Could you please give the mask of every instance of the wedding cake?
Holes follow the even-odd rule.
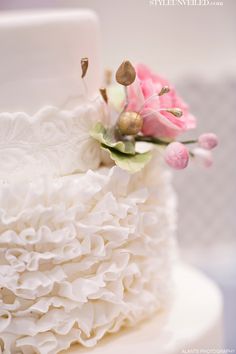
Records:
[[[90,352],[96,354],[142,352],[146,349],[150,353],[178,353],[186,347],[221,346],[221,297],[214,285],[195,270],[176,263],[176,199],[171,182],[171,173],[165,162],[176,168],[186,167],[189,155],[184,144],[172,140],[181,132],[194,126],[195,119],[189,114],[187,106],[174,96],[166,81],[161,82],[159,98],[158,128],[153,122],[155,105],[144,94],[138,108],[137,80],[148,74],[148,69],[141,66],[135,68],[126,60],[117,71],[116,77],[125,95],[111,85],[101,89],[102,77],[98,20],[92,12],[85,10],[63,10],[19,13],[1,13],[0,19],[1,64],[0,69],[0,303],[0,351],[4,353],[45,354]],[[199,146],[190,153],[210,164],[209,149],[204,154]],[[199,143],[207,148],[214,145],[214,136],[202,136]],[[170,96],[176,105],[162,107],[171,103]],[[160,84],[154,77],[153,84]],[[125,106],[119,109],[126,98]],[[166,148],[164,159],[163,144]]]

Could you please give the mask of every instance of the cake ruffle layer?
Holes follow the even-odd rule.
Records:
[[[145,167],[141,172],[131,175],[116,167],[99,169],[56,179],[47,178],[35,180],[29,183],[2,183],[0,188],[0,348],[4,354],[20,353],[29,354],[55,354],[77,342],[85,346],[93,346],[107,333],[117,332],[122,326],[133,325],[157,311],[166,311],[170,298],[172,257],[174,248],[175,214],[175,196],[171,187],[169,171],[164,170],[159,157],[155,154],[152,163]]]

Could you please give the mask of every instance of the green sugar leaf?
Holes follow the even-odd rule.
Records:
[[[135,142],[133,142],[129,140],[121,140],[117,141],[115,135],[114,129],[106,129],[103,125],[102,123],[98,122],[92,129],[90,132],[90,136],[97,140],[98,141],[103,145],[109,148],[111,148],[118,151],[123,153],[124,154],[135,155]]]
[[[152,156],[151,151],[150,151],[143,153],[137,153],[134,155],[128,155],[114,149],[106,147],[105,145],[102,145],[103,149],[107,150],[108,151],[111,158],[116,164],[118,166],[122,169],[123,169],[131,173],[134,173],[139,171],[150,161]]]

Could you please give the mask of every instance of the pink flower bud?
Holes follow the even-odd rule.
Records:
[[[165,160],[167,164],[171,167],[175,169],[183,169],[187,167],[189,159],[189,154],[188,150],[185,145],[179,142],[171,142],[167,147],[165,151]]]
[[[205,134],[201,134],[198,139],[198,143],[200,147],[205,149],[210,150],[214,148],[218,145],[218,137],[213,133],[203,133]]]
[[[194,148],[192,152],[196,161],[197,162],[201,165],[205,167],[209,167],[213,164],[213,160],[211,151],[200,148]]]

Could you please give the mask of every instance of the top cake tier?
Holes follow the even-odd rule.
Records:
[[[89,57],[90,64],[86,82],[89,95],[92,96],[97,90],[100,84],[101,77],[100,58],[100,48],[99,27],[96,15],[88,10],[53,10],[47,11],[8,13],[0,14],[0,39],[1,47],[0,86],[0,111],[13,112],[20,111],[32,114],[46,105],[62,105],[68,98],[82,95],[84,88],[81,78],[80,61],[81,57]]]
[[[101,152],[89,135],[90,129],[96,121],[105,119],[105,110],[104,103],[98,95],[98,91],[101,81],[99,25],[96,15],[92,12],[87,10],[51,10],[47,11],[14,13],[1,13],[0,20],[1,64],[0,69],[0,180],[6,181],[24,179],[30,180],[42,176],[61,176],[98,167],[101,161]],[[89,57],[89,67],[84,81],[82,80],[80,61],[83,57]]]

